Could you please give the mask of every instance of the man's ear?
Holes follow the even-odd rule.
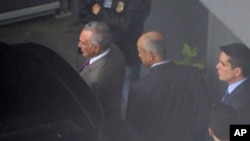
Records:
[[[148,55],[151,61],[154,60],[154,56],[155,57],[152,51],[150,51],[149,50]]]
[[[234,72],[236,76],[242,76],[243,75],[242,72],[242,68],[238,67],[236,67],[235,69],[234,67]]]
[[[99,45],[95,45],[94,47],[94,51],[97,55],[98,54],[101,52],[101,47]]]

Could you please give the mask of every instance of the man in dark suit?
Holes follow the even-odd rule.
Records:
[[[108,27],[105,23],[101,22],[90,22],[84,27],[80,35],[79,40],[79,47],[82,51],[82,55],[88,60],[88,65],[85,64],[80,72],[81,77],[85,80],[90,87],[97,98],[101,103],[102,107],[104,111],[105,121],[107,122],[115,120],[120,118],[121,93],[123,80],[124,80],[125,62],[122,54],[118,48],[112,43],[110,31]]]
[[[195,140],[195,133],[202,130],[203,135],[207,131],[206,124],[206,118],[208,113],[206,113],[208,107],[206,99],[201,99],[206,97],[201,73],[196,69],[192,67],[182,66],[183,67],[177,66],[166,57],[167,50],[166,45],[166,41],[163,35],[158,32],[149,32],[142,35],[137,42],[137,47],[142,63],[152,68],[149,73],[133,84],[129,93],[129,99],[126,119],[131,126],[134,127],[138,134],[142,136],[143,140],[153,141],[180,141],[185,140],[191,141]],[[191,131],[190,128],[194,128]]]
[[[219,58],[219,61],[216,67],[216,68],[218,72],[218,76],[220,80],[225,82],[229,85],[225,93],[225,96],[223,96],[221,101],[226,104],[228,104],[232,106],[236,111],[238,115],[239,121],[239,123],[246,124],[250,124],[250,110],[249,112],[250,106],[250,82],[249,78],[250,72],[250,51],[248,47],[240,43],[235,43],[220,47],[221,51]]]

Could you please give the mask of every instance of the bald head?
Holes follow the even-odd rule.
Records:
[[[158,41],[156,40],[161,41],[159,40],[164,40],[164,37],[162,33],[155,31],[149,31],[151,32],[147,32],[143,34],[140,38],[143,39],[149,40],[153,40]]]
[[[139,38],[139,39],[137,43],[138,50],[139,54],[139,56],[144,64],[147,65],[151,65],[158,62],[163,61],[167,59],[166,56],[167,50],[166,45],[166,41],[164,37],[164,35],[159,32],[153,31],[145,33]]]
[[[149,51],[151,52],[158,57],[166,59],[167,48],[166,47],[166,40],[163,34],[159,32],[155,31],[153,31],[145,33],[139,38],[138,43],[137,45],[142,47],[145,51],[149,52]]]

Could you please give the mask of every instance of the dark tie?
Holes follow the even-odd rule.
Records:
[[[83,68],[85,68],[89,66],[90,64],[90,59],[86,59],[83,65]]]
[[[79,71],[80,72],[86,68],[90,65],[90,59],[86,59],[83,64]]]
[[[223,102],[226,98],[227,97],[229,96],[229,93],[227,89],[221,101]]]

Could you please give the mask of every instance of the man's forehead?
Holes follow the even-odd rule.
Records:
[[[221,52],[220,55],[221,58],[228,59],[231,57],[224,52]]]
[[[81,35],[80,33],[80,38],[89,39],[91,37],[92,33],[91,31],[87,30],[82,30]]]

